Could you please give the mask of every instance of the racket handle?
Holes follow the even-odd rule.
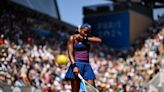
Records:
[[[82,80],[83,80],[83,78],[80,73],[78,73],[78,77]]]

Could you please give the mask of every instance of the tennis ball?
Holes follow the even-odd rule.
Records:
[[[66,65],[68,61],[68,57],[65,55],[58,55],[56,58],[56,62],[61,65]]]

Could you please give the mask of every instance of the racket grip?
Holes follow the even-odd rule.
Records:
[[[82,80],[83,80],[83,78],[80,73],[78,73],[78,77]]]

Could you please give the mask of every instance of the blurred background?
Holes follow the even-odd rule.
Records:
[[[65,74],[70,62],[66,59],[67,41],[70,35],[74,34],[79,24],[88,23],[92,26],[92,35],[94,35],[102,38],[103,43],[99,45],[91,45],[90,56],[90,63],[96,75],[96,85],[100,92],[164,92],[164,19],[164,0],[45,0],[1,0],[0,3],[0,92],[71,92],[71,87],[70,83],[64,79]],[[62,55],[63,60],[57,59],[59,55]]]

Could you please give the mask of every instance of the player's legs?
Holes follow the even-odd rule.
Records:
[[[75,79],[72,79],[71,82],[72,92],[79,92],[80,86],[80,80],[77,75],[76,77],[75,75]]]
[[[94,80],[87,80],[87,82],[91,84],[91,85],[95,87],[95,83]]]

